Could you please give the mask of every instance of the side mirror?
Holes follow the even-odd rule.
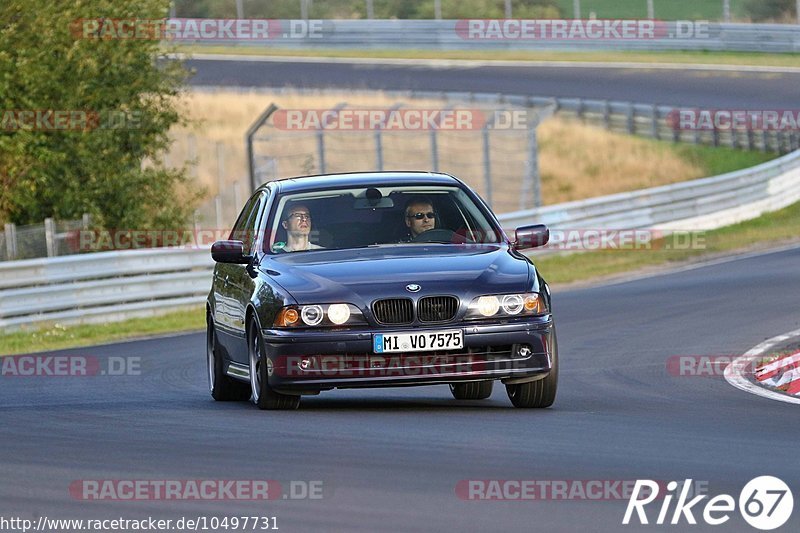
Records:
[[[244,254],[244,245],[242,241],[230,240],[224,240],[213,243],[211,250],[211,254],[214,261],[222,263],[243,264],[250,263],[251,257]]]
[[[549,230],[547,226],[543,224],[535,224],[537,225],[525,226],[515,229],[515,239],[514,248],[519,250],[538,247],[546,245],[549,241]]]

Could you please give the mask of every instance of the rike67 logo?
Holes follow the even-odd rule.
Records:
[[[654,523],[658,525],[697,524],[696,512],[706,524],[714,526],[725,524],[737,508],[737,503],[733,496],[726,494],[717,495],[700,505],[708,495],[702,494],[690,498],[689,490],[692,484],[690,479],[680,485],[675,481],[668,482],[666,495],[659,494],[659,484],[652,480],[637,480],[630,498],[622,523],[623,525],[636,524],[649,525],[653,517],[648,515],[645,508],[662,496],[660,509]],[[773,530],[785,524],[791,516],[793,508],[793,495],[788,485],[778,478],[771,476],[760,476],[749,481],[740,492],[738,499],[738,510],[744,520],[751,526],[760,530]],[[676,500],[674,507],[672,501]]]

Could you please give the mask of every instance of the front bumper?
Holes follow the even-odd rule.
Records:
[[[291,331],[271,329],[261,330],[269,360],[268,370],[270,387],[281,393],[314,393],[335,388],[383,387],[434,384],[495,379],[516,383],[539,379],[549,374],[556,356],[552,315],[499,323],[464,323],[445,325],[405,327]],[[435,331],[461,329],[464,335],[464,347],[459,350],[404,353],[373,354],[373,333],[383,333]]]

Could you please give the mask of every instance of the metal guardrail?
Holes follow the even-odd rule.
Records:
[[[47,322],[66,324],[104,322],[157,314],[202,305],[210,289],[213,264],[208,248],[188,249],[182,247],[83,254],[49,259],[35,259],[0,263],[0,330],[16,330],[26,325]]]
[[[0,264],[0,329],[13,330],[26,325],[46,322],[69,323],[110,321],[164,312],[203,304],[210,286],[213,263],[208,249],[176,248],[106,252],[57,258],[8,262]],[[756,217],[763,213],[779,209],[800,200],[800,151],[752,168],[717,176],[632,192],[612,195],[505,214],[499,217],[504,226],[509,228],[532,223],[546,223],[554,229],[661,229],[666,231],[682,229],[710,229]]]
[[[708,230],[758,217],[764,213],[774,211],[800,201],[800,150],[777,159],[751,168],[716,176],[652,188],[504,214],[498,217],[506,228],[535,223],[544,223],[556,230],[579,229],[650,229],[667,231],[682,230]]]
[[[273,36],[263,39],[227,39],[224,44],[246,47],[261,46],[313,49],[410,49],[433,50],[692,50],[768,52],[797,52],[800,48],[800,25],[727,23],[696,21],[655,21],[657,30],[652,34],[644,34],[645,38],[596,38],[515,38],[513,31],[496,34],[487,33],[485,38],[470,38],[466,30],[468,20],[362,20],[319,20],[319,31],[291,32],[293,20],[272,21],[282,29]],[[210,40],[182,41],[187,44],[220,45],[219,38]]]

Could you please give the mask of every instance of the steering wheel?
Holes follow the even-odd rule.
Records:
[[[450,243],[454,242],[454,232],[448,229],[432,229],[415,236],[412,240],[412,242],[425,243],[431,243],[435,242],[440,243]]]

